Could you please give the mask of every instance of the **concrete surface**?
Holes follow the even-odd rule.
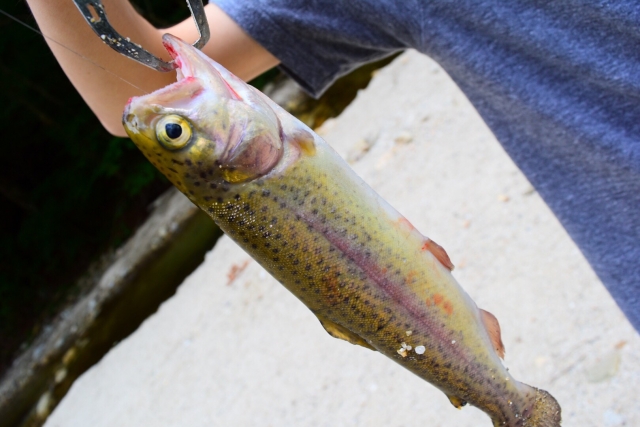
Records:
[[[640,408],[635,397],[640,388],[640,339],[605,290],[580,253],[537,194],[500,147],[466,99],[437,65],[415,52],[408,52],[381,71],[341,116],[322,127],[320,134],[351,162],[360,175],[425,234],[445,247],[457,268],[454,274],[479,306],[494,313],[500,321],[507,353],[505,362],[516,379],[549,390],[563,406],[564,426],[640,426]],[[454,409],[442,393],[377,353],[329,337],[311,313],[227,238],[222,238],[203,263],[160,310],[77,381],[46,423],[48,427],[97,426],[489,426],[490,420],[475,408]]]

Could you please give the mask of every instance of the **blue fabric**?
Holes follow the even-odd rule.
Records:
[[[385,1],[381,0],[314,0],[304,1],[270,0],[215,0],[219,5],[254,38],[282,62],[282,68],[312,94],[318,95],[338,77],[363,63],[378,59],[401,49],[414,48],[438,61],[465,93],[507,151],[554,212],[636,329],[640,331],[640,4],[632,1],[562,0],[539,1],[527,0],[422,0]]]

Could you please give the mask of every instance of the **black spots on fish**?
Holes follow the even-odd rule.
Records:
[[[264,205],[266,206],[262,206],[260,210],[262,212],[267,212],[268,210],[268,206]]]
[[[212,197],[208,196],[204,196],[204,200],[207,201],[211,201],[212,199]]]
[[[271,193],[270,190],[266,189],[264,190],[262,190],[262,196],[265,197],[269,197]]]
[[[202,184],[198,181],[194,181],[193,184],[194,186],[198,187]]]
[[[253,243],[252,245],[251,243],[251,248],[253,249],[257,249],[257,244]]]
[[[219,186],[215,183],[210,183],[209,186],[211,189],[217,189],[218,187]]]
[[[228,192],[230,189],[230,184],[226,181],[222,183],[222,189],[224,192]]]
[[[182,166],[184,165],[183,163],[177,160],[172,158],[171,161],[172,159],[172,163]]]
[[[287,189],[287,185],[286,184],[282,184],[280,187],[281,190],[285,190]]]
[[[235,194],[234,197],[235,200],[240,200],[241,197],[240,194]]]
[[[223,198],[221,197],[217,197],[216,201],[219,203],[223,203]]]

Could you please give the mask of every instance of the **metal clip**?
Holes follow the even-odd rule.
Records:
[[[119,53],[132,59],[144,65],[159,71],[164,72],[173,71],[176,67],[174,61],[166,62],[152,54],[140,46],[130,41],[128,37],[121,36],[111,25],[108,20],[103,6],[101,0],[74,0],[74,2],[94,32],[108,45]],[[210,32],[202,0],[187,0],[188,5],[200,36],[193,46],[200,49],[207,43],[210,37]]]

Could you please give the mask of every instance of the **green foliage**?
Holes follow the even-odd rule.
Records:
[[[4,370],[19,345],[35,333],[39,324],[58,309],[74,288],[74,283],[102,253],[121,244],[146,217],[148,205],[168,186],[167,182],[146,160],[128,139],[114,138],[105,131],[66,78],[41,36],[4,17],[0,17],[3,36],[0,40],[0,92],[1,96],[0,121],[2,144],[0,175],[0,337],[0,373]],[[176,0],[154,1],[155,12],[168,20],[156,23],[167,25],[188,15],[187,6]],[[2,7],[9,13],[33,26],[34,22],[26,5],[22,1]],[[173,16],[164,15],[173,8]],[[138,1],[143,6],[149,1]]]
[[[62,72],[42,36],[1,15],[0,26],[3,36],[0,40],[0,126],[2,142],[0,177],[0,338],[0,375],[10,362],[19,345],[35,335],[40,325],[57,311],[76,290],[74,284],[92,262],[109,249],[119,246],[146,217],[148,206],[169,184],[128,139],[114,138],[105,131]],[[132,0],[133,5],[156,27],[166,27],[190,16],[184,0]],[[35,23],[25,2],[2,5],[3,10],[34,27]],[[262,87],[276,72],[272,72],[254,81],[254,85]]]

